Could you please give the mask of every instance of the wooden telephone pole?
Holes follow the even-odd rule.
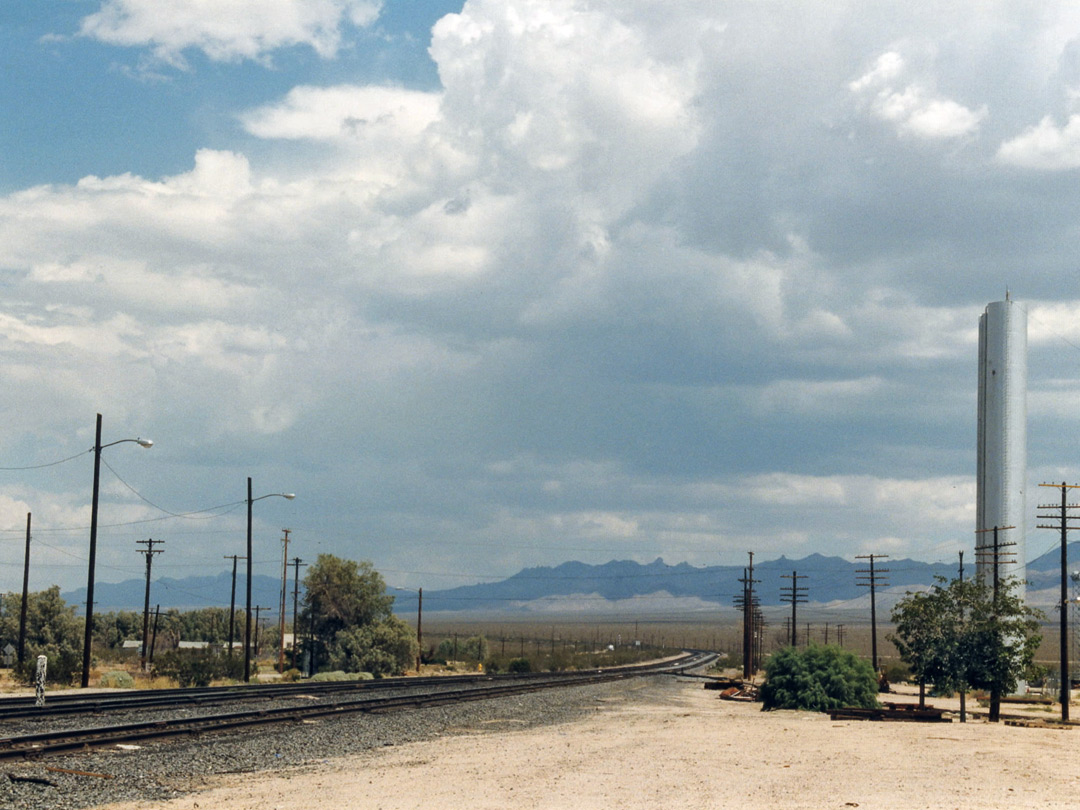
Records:
[[[878,584],[887,585],[883,577],[888,573],[888,569],[875,569],[875,560],[888,558],[888,555],[880,555],[871,554],[867,555],[856,555],[856,559],[869,559],[869,568],[857,570],[856,575],[862,581],[857,581],[857,586],[868,586],[870,590],[872,631],[872,664],[876,678],[878,674],[878,658],[876,624],[876,588]]]
[[[1080,488],[1080,486],[1063,483],[1059,484],[1039,484],[1043,487],[1052,487],[1061,489],[1061,504],[1039,504],[1038,519],[1048,522],[1037,527],[1059,530],[1061,539],[1060,564],[1059,642],[1060,646],[1060,696],[1062,721],[1070,720],[1071,678],[1069,667],[1068,619],[1068,575],[1067,534],[1070,527],[1069,520],[1080,520],[1080,515],[1070,515],[1068,510],[1080,508],[1080,505],[1068,504],[1067,499],[1068,489]]]

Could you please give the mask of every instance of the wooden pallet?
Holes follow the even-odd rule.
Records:
[[[856,707],[846,707],[830,711],[830,717],[834,720],[902,721],[915,722],[952,722],[952,717],[945,710],[927,706],[921,708],[915,704],[904,704],[888,703],[881,707],[869,709]]]

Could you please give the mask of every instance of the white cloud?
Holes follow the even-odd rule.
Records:
[[[255,5],[246,0],[106,0],[100,10],[82,20],[80,34],[114,45],[151,47],[159,58],[176,65],[184,65],[182,53],[189,48],[201,50],[215,61],[261,60],[277,49],[299,45],[309,46],[325,59],[334,56],[340,46],[342,25],[368,26],[377,19],[382,5],[381,0],[261,0]]]
[[[259,138],[345,142],[360,141],[385,147],[395,141],[414,142],[438,116],[440,94],[390,87],[342,85],[326,88],[303,86],[293,88],[282,102],[249,111],[241,116],[245,129]]]
[[[903,84],[902,79],[908,67],[901,55],[894,50],[881,55],[869,71],[848,85],[850,91],[858,97],[869,100],[869,109],[878,118],[893,124],[901,134],[929,141],[954,139],[968,136],[976,132],[989,111],[985,105],[973,110],[953,100],[937,95],[918,82]]]
[[[1070,116],[1064,127],[1059,127],[1050,116],[1044,117],[1038,125],[1030,128],[1020,135],[1001,144],[995,158],[1001,163],[1022,168],[1049,171],[1064,171],[1080,168],[1080,113]]]

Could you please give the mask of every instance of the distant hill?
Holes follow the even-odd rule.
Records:
[[[179,579],[167,577],[151,581],[150,607],[160,604],[163,610],[171,608],[190,610],[209,607],[229,607],[233,575],[230,570],[211,576],[196,576]],[[117,583],[95,582],[95,612],[144,609],[145,579],[132,579]],[[266,615],[277,615],[280,602],[281,579],[256,574],[252,580],[252,604],[270,608]],[[86,600],[86,588],[60,594],[67,603],[77,605],[81,614]],[[236,578],[236,603],[238,608],[243,608],[246,596],[246,577],[241,571]],[[290,578],[289,586],[291,595],[292,582]]]
[[[599,608],[656,595],[677,604],[732,607],[736,597],[742,595],[743,566],[715,566],[695,567],[685,563],[670,565],[659,559],[645,565],[631,561],[612,561],[598,566],[571,561],[555,567],[528,568],[502,581],[424,593],[424,611],[478,611],[527,612],[537,609],[551,609],[560,601],[586,610],[591,603]],[[781,604],[782,588],[789,585],[795,571],[810,603],[829,603],[856,599],[867,590],[859,586],[857,572],[865,569],[868,563],[815,554],[796,560],[783,557],[754,564],[755,592],[763,606]],[[888,582],[913,586],[930,585],[935,575],[954,576],[956,567],[908,560],[884,561],[880,565]],[[398,596],[394,608],[403,614],[416,609],[416,596]]]
[[[742,591],[743,566],[692,566],[686,562],[670,565],[659,558],[647,564],[620,559],[597,565],[571,561],[552,567],[527,568],[502,581],[424,592],[424,612],[521,613],[635,611],[643,613],[675,608],[684,611],[730,609]],[[825,611],[869,610],[869,593],[858,573],[867,569],[867,562],[813,554],[799,559],[778,558],[754,563],[755,592],[763,608],[781,605],[782,588],[791,585],[790,575],[796,571],[809,605]],[[157,579],[152,583],[151,603],[167,608],[192,609],[210,606],[228,607],[232,572],[225,571],[214,576]],[[876,565],[883,582],[877,608],[885,613],[908,591],[930,587],[938,575],[950,579],[957,575],[956,564],[884,559]],[[1027,564],[1029,602],[1045,608],[1059,601],[1059,550],[1052,550]],[[142,610],[145,580],[134,579],[119,583],[98,583],[95,588],[96,611]],[[253,578],[253,605],[263,605],[275,616],[280,597],[280,580],[259,574]],[[395,612],[406,616],[416,613],[417,595],[395,591]],[[86,596],[84,588],[62,594],[65,600],[82,608]],[[1069,544],[1070,571],[1080,567],[1080,542]],[[244,573],[237,580],[237,606],[244,605]],[[969,576],[974,574],[974,563],[964,562]]]

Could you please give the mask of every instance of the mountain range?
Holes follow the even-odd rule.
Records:
[[[553,567],[526,568],[505,580],[424,592],[424,612],[507,614],[636,612],[649,615],[677,610],[686,613],[732,609],[749,567],[737,566],[692,566],[686,562],[670,565],[659,558],[647,564],[617,559],[600,565],[569,561]],[[806,604],[835,609],[869,607],[868,579],[869,559],[849,560],[815,554],[799,559],[781,558],[754,563],[753,572],[755,594],[763,607],[779,605],[794,575]],[[153,580],[150,604],[185,610],[209,606],[228,607],[232,585],[230,571],[215,575]],[[937,577],[954,578],[958,572],[958,565],[875,558],[879,610],[887,610],[908,591],[930,587]],[[1053,550],[1028,563],[1028,602],[1036,606],[1050,608],[1059,602],[1060,550]],[[118,583],[96,583],[95,590],[96,611],[142,610],[146,581],[134,579]],[[267,615],[276,615],[280,599],[281,580],[256,574],[252,582],[252,604],[271,608]],[[395,612],[406,616],[416,614],[417,595],[395,592]],[[69,604],[85,604],[85,588],[61,594]],[[242,608],[245,598],[243,574],[237,580],[236,605]],[[1074,560],[1080,562],[1080,542],[1068,545],[1071,572]],[[290,579],[288,611],[292,609],[292,583]],[[966,575],[973,575],[974,566],[966,561]]]

